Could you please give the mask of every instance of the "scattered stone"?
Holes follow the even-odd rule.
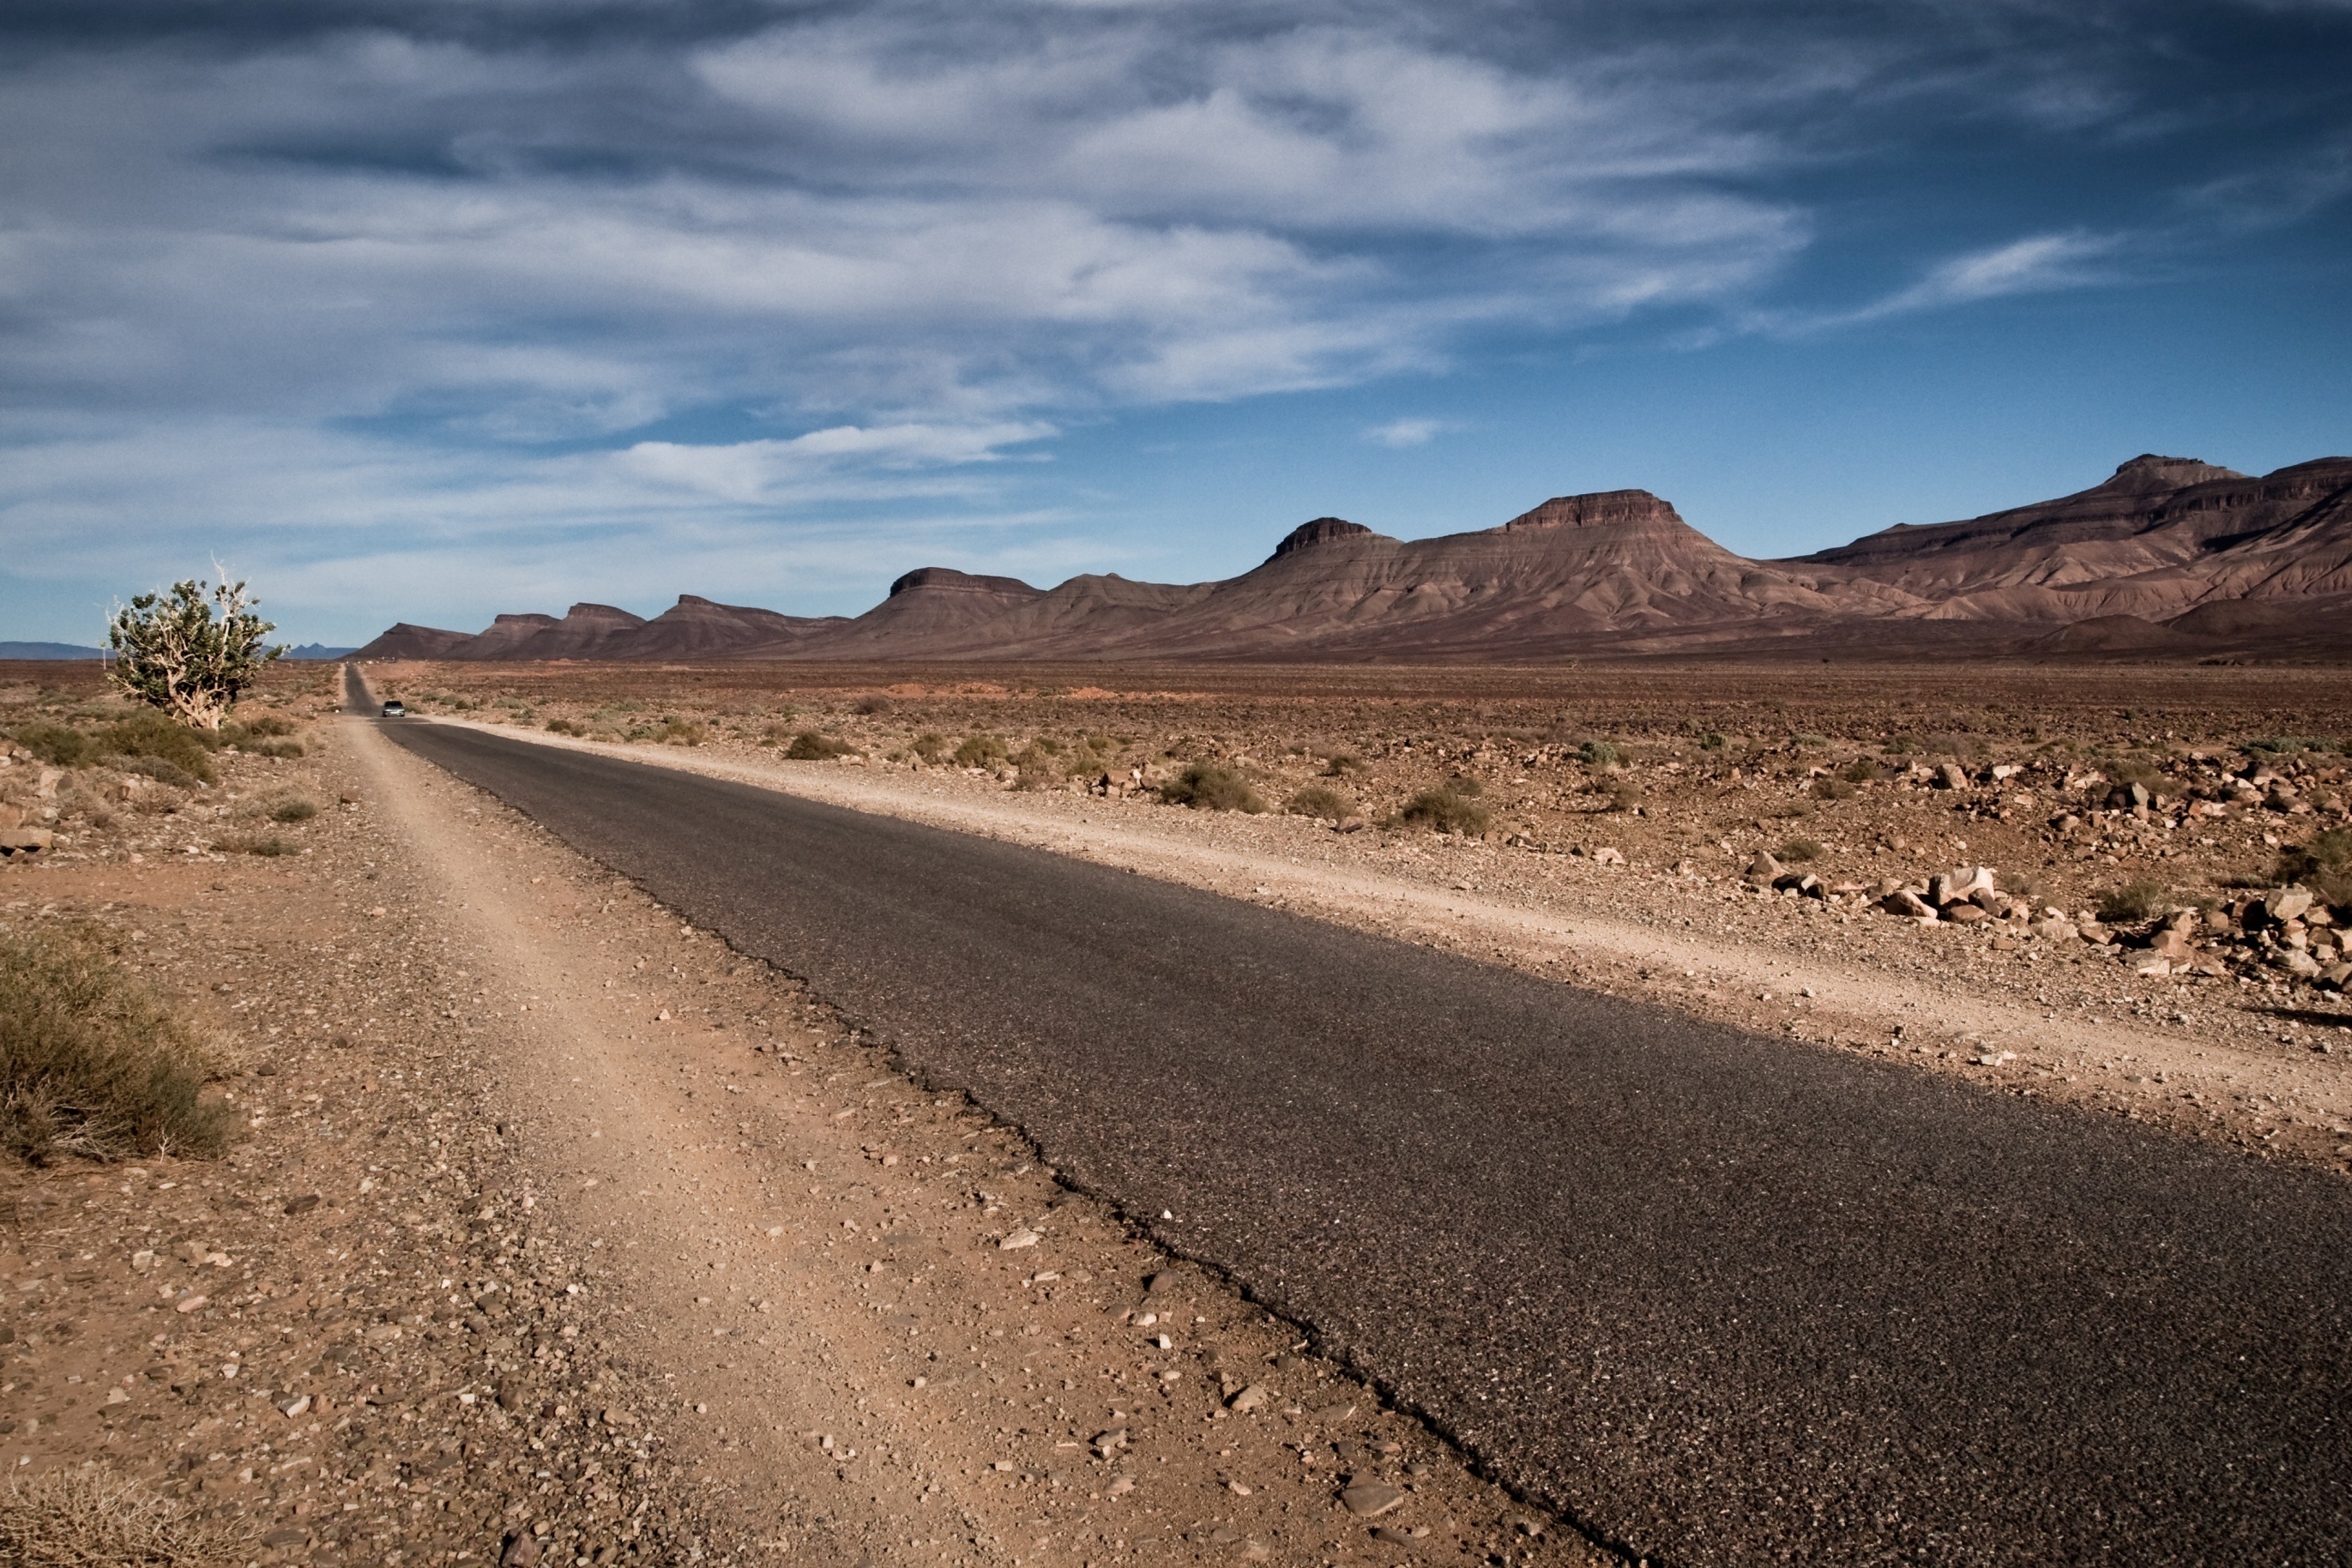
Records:
[[[1248,1414],[1260,1408],[1271,1401],[1273,1394],[1264,1384],[1251,1384],[1235,1394],[1228,1406],[1237,1414]]]
[[[1946,763],[1937,769],[1932,779],[1934,787],[1941,790],[1951,791],[1964,790],[1969,787],[1969,781],[1966,773],[1957,763]]]
[[[1773,886],[1785,874],[1783,867],[1770,853],[1759,849],[1744,874],[1747,881],[1759,886]]]
[[[1593,850],[1591,858],[1596,865],[1625,865],[1625,858],[1620,850],[1612,847],[1601,847]]]
[[[998,1245],[1000,1249],[1006,1250],[1032,1247],[1037,1245],[1041,1238],[1035,1231],[1025,1228],[1015,1230],[1002,1239]]]
[[[1375,1517],[1398,1507],[1404,1500],[1404,1493],[1394,1488],[1374,1480],[1351,1483],[1341,1491],[1340,1500],[1350,1513],[1361,1517]]]
[[[289,1199],[283,1205],[283,1213],[290,1217],[306,1214],[318,1207],[322,1200],[320,1194],[314,1193]]]

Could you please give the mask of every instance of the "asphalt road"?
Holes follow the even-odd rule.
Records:
[[[1225,1268],[1260,1300],[1296,1318],[1531,1496],[1659,1563],[2340,1563],[2351,1557],[2352,1188],[2320,1173],[2273,1165],[1874,1063],[1774,1040],[1049,854],[619,760],[418,723],[385,725],[399,743],[499,796],[696,921],[807,981],[936,1086],[959,1088],[1024,1129],[1072,1180],[1144,1216],[1170,1247]]]

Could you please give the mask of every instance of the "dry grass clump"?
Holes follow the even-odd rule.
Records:
[[[2149,879],[2139,879],[2103,894],[2096,909],[2097,916],[2102,922],[2127,922],[2150,919],[2170,908],[2173,889],[2162,882]]]
[[[2306,844],[2281,848],[2273,872],[2276,880],[2283,884],[2301,883],[2332,904],[2352,904],[2352,828],[2339,826],[2324,830]]]
[[[13,1481],[0,1499],[0,1560],[16,1568],[214,1568],[237,1561],[234,1547],[180,1502],[154,1492],[139,1482],[92,1468],[51,1472],[28,1481]]]
[[[317,816],[319,809],[315,803],[302,797],[287,797],[269,806],[268,814],[272,820],[283,824],[289,824],[308,820]]]
[[[1267,805],[1247,780],[1235,771],[1212,762],[1199,761],[1190,764],[1174,779],[1160,787],[1162,800],[1194,809],[1264,813]]]
[[[215,1048],[203,1032],[117,966],[101,933],[92,929],[0,932],[0,1147],[36,1164],[69,1153],[102,1160],[152,1154],[213,1154],[226,1144],[230,1118],[225,1108],[202,1102],[201,1092],[216,1062]]]
[[[911,743],[913,753],[925,763],[935,764],[950,753],[945,736],[934,731],[927,731],[915,739]]]
[[[959,767],[992,767],[1009,761],[1010,748],[1003,738],[991,734],[976,734],[961,742],[951,754],[951,761]]]
[[[1793,837],[1784,841],[1780,847],[1778,858],[1785,863],[1802,864],[1819,859],[1824,854],[1824,847],[1819,841],[1802,837]]]
[[[1485,834],[1492,825],[1489,812],[1475,799],[1483,788],[1474,778],[1460,777],[1416,794],[1399,813],[1400,822],[1425,826],[1433,831],[1475,837]]]
[[[783,753],[785,759],[802,761],[825,761],[853,754],[856,749],[845,742],[813,731],[803,731],[796,734]]]
[[[1309,784],[1294,793],[1286,803],[1285,809],[1288,813],[1319,820],[1342,821],[1358,814],[1358,803],[1345,793],[1327,785]]]

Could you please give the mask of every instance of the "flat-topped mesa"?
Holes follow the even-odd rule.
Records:
[[[1365,526],[1335,517],[1327,516],[1313,520],[1296,528],[1280,541],[1268,558],[1269,562],[1322,544],[1372,536],[1373,531]]]
[[[2089,493],[2153,493],[2176,489],[2217,479],[2243,479],[2249,477],[2235,470],[2194,458],[2176,458],[2149,453],[2141,455],[2119,465],[2112,477]]]
[[[1000,576],[974,574],[946,567],[924,567],[908,572],[891,583],[887,596],[896,597],[913,589],[940,591],[1042,596],[1044,591],[1022,580]]]
[[[1676,528],[1687,527],[1669,502],[1644,489],[1623,489],[1555,498],[1502,525],[1497,532],[1509,533],[1559,529],[1670,525]]]

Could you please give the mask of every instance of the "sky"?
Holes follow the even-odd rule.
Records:
[[[771,0],[16,0],[0,11],[0,638],[97,642],[114,600],[217,566],[250,582],[287,638],[352,645],[397,619],[474,630],[496,614],[596,601],[654,615],[683,593],[803,614],[859,613],[926,563],[1055,582],[1082,571],[1191,582],[1245,572],[1298,521],[1331,513],[1407,539],[1496,525],[1556,494],[1642,487],[1743,554],[1779,556],[2085,489],[2146,450],[2261,471],[2352,448],[2352,0],[1814,0],[1396,4],[1187,0],[790,4]]]

